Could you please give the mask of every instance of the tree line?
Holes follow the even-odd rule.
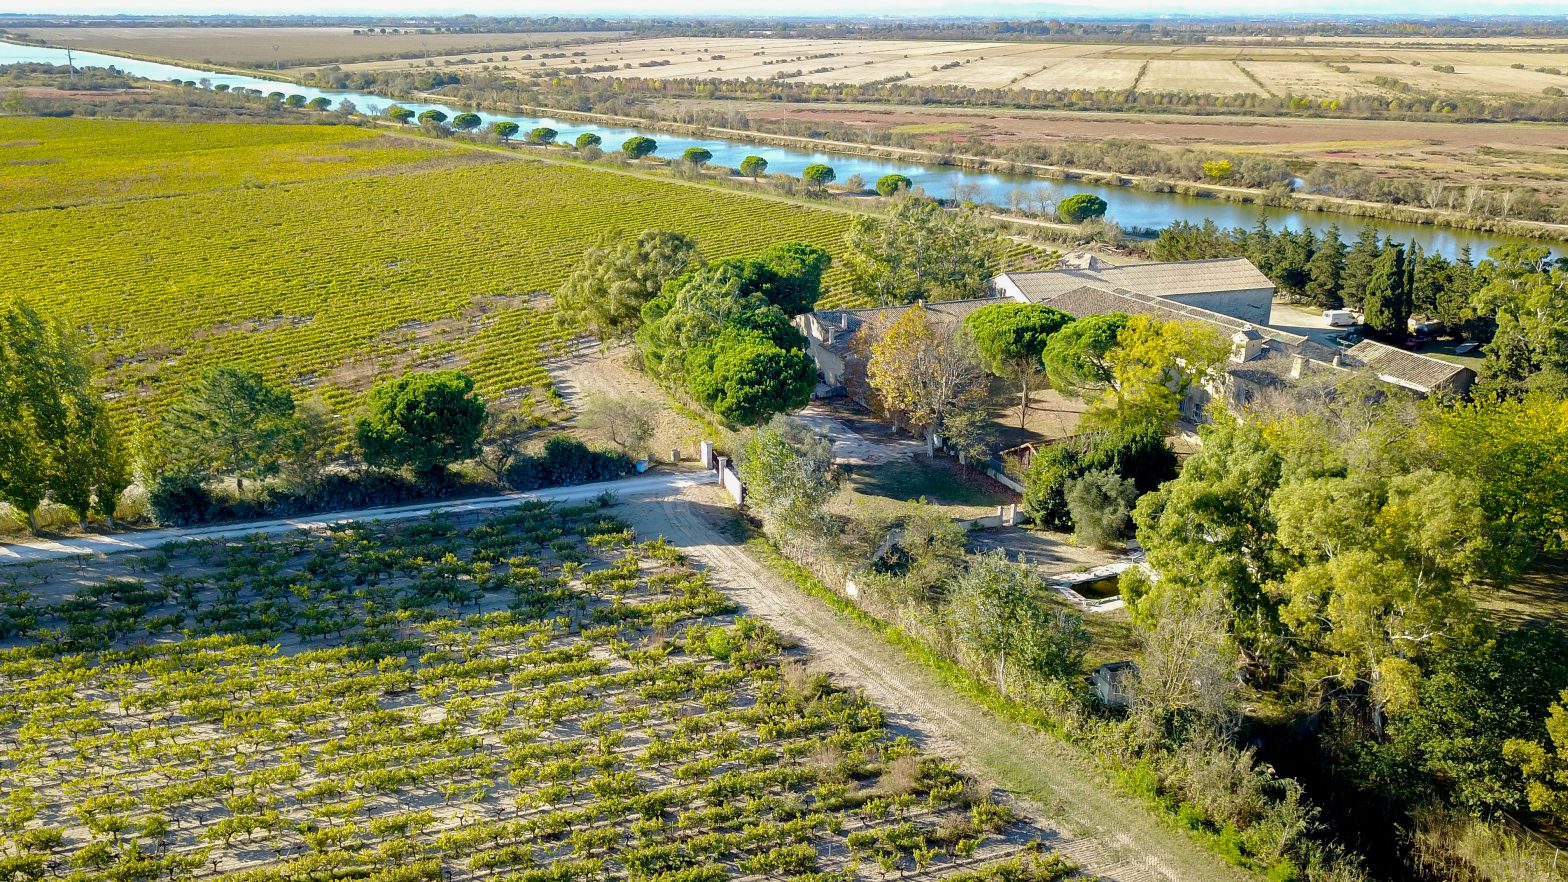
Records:
[[[1348,246],[1335,226],[1320,235],[1311,231],[1271,230],[1264,222],[1252,229],[1222,229],[1209,220],[1200,225],[1180,221],[1165,228],[1149,250],[1156,260],[1173,261],[1235,256],[1248,257],[1290,299],[1324,309],[1344,307],[1363,312],[1366,326],[1379,337],[1399,344],[1411,336],[1409,320],[1415,317],[1432,325],[1431,332],[1484,343],[1483,377],[1497,388],[1514,391],[1537,387],[1568,391],[1568,257],[1554,256],[1547,246],[1512,244],[1494,247],[1482,261],[1474,264],[1467,246],[1454,261],[1435,253],[1424,253],[1417,243],[1398,243],[1367,226]]]
[[[204,369],[154,423],[131,431],[115,424],[101,392],[93,383],[93,366],[80,335],[16,300],[0,316],[0,391],[8,405],[0,415],[0,497],[32,530],[39,527],[38,512],[46,500],[69,509],[84,530],[93,515],[112,527],[130,486],[141,484],[149,513],[157,523],[180,526],[209,520],[291,514],[301,511],[380,505],[496,485],[521,490],[610,479],[630,472],[633,458],[643,456],[652,434],[651,417],[638,403],[618,398],[590,401],[583,422],[617,443],[618,451],[595,450],[567,436],[551,436],[538,452],[529,452],[556,422],[554,408],[528,399],[508,407],[492,407],[476,392],[473,379],[460,371],[415,372],[382,380],[371,387],[361,412],[346,420],[318,396],[299,397],[250,366],[221,364]],[[451,467],[470,463],[466,471],[454,472]]]

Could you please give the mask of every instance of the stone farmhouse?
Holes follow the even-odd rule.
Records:
[[[959,322],[978,308],[1006,300],[1046,304],[1076,318],[1105,313],[1146,314],[1160,319],[1196,322],[1210,326],[1232,342],[1232,355],[1218,381],[1190,390],[1182,414],[1196,423],[1209,403],[1218,397],[1237,407],[1270,390],[1283,388],[1312,374],[1367,372],[1386,383],[1423,396],[1431,394],[1464,395],[1476,378],[1472,369],[1368,340],[1344,350],[1298,333],[1271,326],[1275,285],[1245,257],[1110,267],[1088,256],[1063,269],[1002,274],[993,279],[993,297],[923,304],[932,315]],[[864,355],[854,338],[870,322],[891,320],[907,306],[820,311],[796,318],[797,327],[806,335],[822,381],[817,393],[822,396],[846,395],[863,403],[867,400]]]

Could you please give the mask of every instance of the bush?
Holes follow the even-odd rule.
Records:
[[[1138,496],[1149,492],[1176,475],[1177,458],[1158,428],[1153,426],[1135,426],[1108,433],[1065,440],[1038,450],[1024,476],[1024,505],[1036,525],[1055,530],[1064,530],[1074,525],[1066,495],[1068,482],[1094,470],[1108,470],[1131,482]]]
[[[1108,209],[1108,204],[1101,198],[1092,194],[1077,194],[1061,201],[1057,207],[1057,216],[1063,223],[1078,224],[1090,219],[1102,217]]]
[[[202,522],[210,518],[215,507],[215,500],[202,479],[197,475],[182,472],[161,475],[155,479],[148,491],[148,504],[153,518],[159,526],[182,527]]]
[[[559,435],[548,440],[541,454],[522,457],[508,468],[502,478],[513,490],[528,491],[547,487],[568,486],[609,480],[629,474],[633,468],[632,459],[620,453],[596,450],[569,436]]]
[[[1128,524],[1131,507],[1137,496],[1133,482],[1108,469],[1097,469],[1067,482],[1065,494],[1067,506],[1074,525],[1076,540],[1102,548],[1111,548],[1119,543]]]

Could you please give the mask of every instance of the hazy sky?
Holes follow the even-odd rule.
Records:
[[[1113,0],[1074,3],[984,2],[973,4],[956,3],[951,0],[861,0],[847,4],[841,0],[796,0],[775,8],[756,8],[759,13],[802,15],[992,15],[1005,17],[1190,14],[1222,15],[1341,14],[1460,15],[1509,14],[1566,14],[1568,7],[1562,0],[1341,0]],[[395,15],[403,14],[564,15],[633,14],[724,15],[749,8],[707,0],[449,0],[268,0],[264,2],[218,2],[207,0],[0,0],[0,12],[62,14],[238,14],[243,15],[338,14]]]

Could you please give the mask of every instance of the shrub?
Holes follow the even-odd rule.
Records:
[[[154,481],[148,491],[148,504],[155,522],[161,526],[183,527],[204,521],[211,517],[216,502],[200,477],[190,473],[180,472],[160,475]]]
[[[1081,542],[1104,548],[1112,547],[1119,543],[1128,524],[1131,507],[1137,496],[1133,482],[1108,469],[1096,469],[1069,481],[1066,487],[1065,497],[1075,530],[1075,537]]]
[[[623,454],[592,449],[580,441],[564,435],[558,435],[549,440],[540,454],[522,457],[506,470],[503,481],[514,490],[527,491],[548,487],[576,485],[614,479],[630,473],[633,467],[631,459]]]

